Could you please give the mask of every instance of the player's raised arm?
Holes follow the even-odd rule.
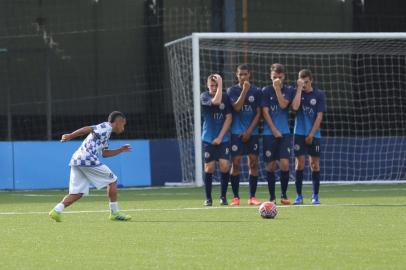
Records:
[[[297,84],[296,93],[291,105],[291,109],[294,111],[297,111],[299,108],[301,101],[302,92],[304,85],[304,81],[302,79],[298,79],[297,82]]]
[[[84,135],[87,135],[93,131],[92,127],[88,126],[84,127],[83,127],[71,133],[67,134],[63,134],[61,140],[61,142],[63,142],[71,140]]]
[[[222,78],[220,75],[216,74],[215,74],[210,77],[209,76],[209,80],[212,80],[217,83],[217,90],[213,98],[212,99],[212,105],[218,106],[221,104],[222,98],[222,92],[223,88],[222,83]]]
[[[241,94],[239,96],[236,102],[232,103],[232,108],[233,106],[234,110],[238,112],[241,111],[242,107],[244,104],[245,99],[246,95],[250,88],[251,87],[249,81],[244,81],[242,88]]]
[[[282,81],[280,78],[276,78],[272,81],[273,83],[273,87],[275,90],[275,91],[277,97],[278,103],[280,108],[283,109],[287,108],[289,104],[289,101],[283,96],[282,91]]]

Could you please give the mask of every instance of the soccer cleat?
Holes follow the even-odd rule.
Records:
[[[297,195],[297,196],[293,204],[295,205],[299,205],[303,204],[303,196],[301,195]]]
[[[248,205],[254,205],[256,206],[261,205],[261,202],[256,199],[256,197],[251,197],[248,201]]]
[[[320,202],[319,198],[317,194],[313,194],[312,197],[312,203],[313,205],[317,205],[321,203]]]
[[[284,205],[291,205],[291,201],[287,198],[281,198],[281,204]]]
[[[234,206],[239,206],[240,204],[240,198],[236,197],[234,197],[231,202],[231,205]]]
[[[206,206],[212,206],[212,199],[207,199],[205,200],[203,205]]]
[[[132,217],[129,215],[121,212],[118,212],[114,213],[110,213],[110,215],[109,219],[115,221],[127,221],[131,220]]]
[[[62,213],[57,211],[54,209],[53,209],[49,212],[49,216],[57,222],[62,222]]]
[[[220,205],[224,206],[227,205],[228,205],[228,201],[227,201],[226,197],[220,197]]]

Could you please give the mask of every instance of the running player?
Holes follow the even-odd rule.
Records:
[[[73,203],[89,193],[89,188],[90,184],[94,185],[98,190],[107,186],[107,194],[109,198],[110,214],[110,220],[125,221],[130,220],[131,216],[123,213],[119,211],[117,199],[117,176],[105,165],[99,160],[99,156],[107,157],[111,157],[127,151],[131,151],[131,146],[127,144],[113,150],[108,150],[108,142],[112,132],[119,134],[123,132],[126,121],[124,114],[115,110],[108,116],[108,121],[94,126],[89,126],[83,127],[71,133],[62,135],[62,142],[68,141],[80,136],[87,135],[85,140],[73,155],[70,161],[70,173],[69,194],[49,212],[50,217],[58,222],[62,222],[62,211]]]

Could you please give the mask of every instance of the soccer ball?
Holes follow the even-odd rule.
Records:
[[[260,214],[262,218],[272,219],[275,218],[278,212],[276,205],[272,202],[270,202],[268,201],[261,204],[259,208],[259,214]]]

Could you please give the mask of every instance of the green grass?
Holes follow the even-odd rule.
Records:
[[[275,220],[265,220],[260,218],[255,207],[245,207],[246,197],[242,198],[242,208],[217,207],[202,209],[203,189],[187,188],[137,190],[120,190],[120,208],[133,215],[133,221],[124,223],[109,221],[104,192],[92,191],[91,196],[83,199],[65,211],[63,223],[56,223],[49,219],[47,213],[65,194],[60,191],[0,192],[0,269],[194,269],[406,269],[406,184],[388,185],[324,185],[321,189],[322,206],[296,207],[279,207],[279,214]],[[267,198],[266,187],[260,187],[257,194],[260,199]],[[305,203],[309,203],[310,186],[305,186]],[[293,195],[294,188],[292,184],[289,192]],[[242,194],[247,194],[246,188],[242,188]],[[219,194],[217,187],[213,194]]]

